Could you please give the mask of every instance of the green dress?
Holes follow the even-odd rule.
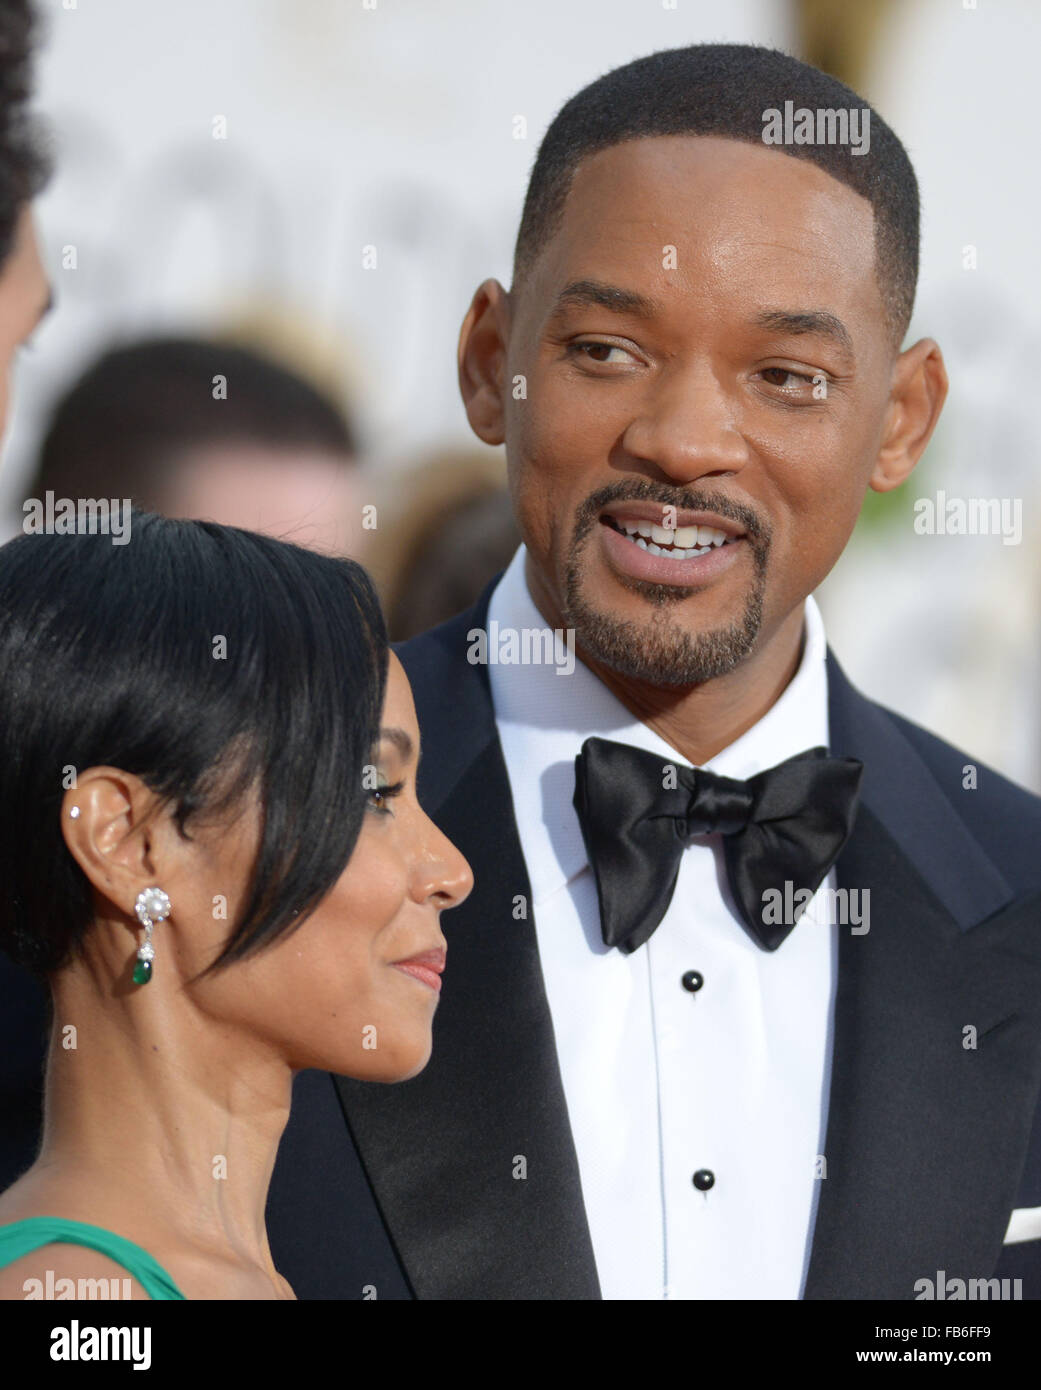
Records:
[[[125,1268],[154,1300],[184,1300],[185,1296],[153,1257],[140,1247],[126,1239],[105,1229],[81,1222],[48,1216],[29,1218],[0,1226],[0,1269],[45,1245],[57,1242],[77,1244],[96,1250],[108,1256]]]

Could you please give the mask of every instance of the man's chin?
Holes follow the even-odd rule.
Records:
[[[567,626],[575,629],[575,640],[584,658],[643,684],[688,687],[727,676],[753,654],[760,625],[760,609],[747,610],[739,619],[697,632],[681,626],[675,617],[660,613],[642,620],[624,619],[578,604],[566,614]]]
[[[564,619],[567,626],[575,629],[577,647],[584,658],[627,678],[655,686],[686,687],[702,684],[729,674],[753,653],[762,620],[761,594],[754,588],[736,614],[705,615],[703,624],[690,625],[690,609],[682,616],[675,605],[678,598],[695,597],[697,592],[642,582],[631,591],[637,602],[632,617],[623,610],[635,607],[627,603],[621,612],[591,598],[587,600],[581,585],[569,585]]]

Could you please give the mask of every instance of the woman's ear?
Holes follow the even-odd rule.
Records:
[[[61,809],[62,831],[66,846],[98,894],[132,917],[136,900],[141,888],[156,881],[153,825],[157,801],[154,793],[139,779],[116,768],[100,766],[78,774],[76,787],[66,790]]]

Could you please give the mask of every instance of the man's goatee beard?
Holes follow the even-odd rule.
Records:
[[[641,584],[638,589],[655,605],[645,622],[619,619],[587,604],[582,596],[577,569],[568,569],[563,623],[576,631],[576,640],[584,655],[620,674],[656,686],[694,686],[730,673],[751,654],[760,629],[764,583],[758,573],[741,617],[728,626],[705,632],[690,633],[669,618],[667,607],[691,592],[662,585]]]

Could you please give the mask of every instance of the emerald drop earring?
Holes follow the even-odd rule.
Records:
[[[149,982],[152,976],[152,963],[156,954],[151,940],[154,923],[168,918],[170,911],[170,901],[168,895],[159,887],[151,887],[139,893],[135,906],[136,915],[146,930],[145,940],[137,951],[137,964],[133,972],[133,983],[141,985]]]

